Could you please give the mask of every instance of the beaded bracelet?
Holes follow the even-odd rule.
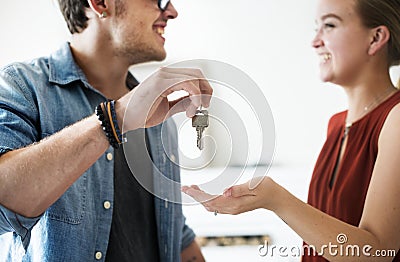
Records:
[[[120,144],[124,142],[123,139],[122,134],[119,127],[117,120],[115,108],[115,101],[113,100],[111,100],[109,104],[110,111],[111,115],[112,122],[117,140]]]
[[[121,143],[122,139],[122,137],[116,118],[115,108],[114,105],[115,101],[109,101],[101,103],[95,108],[95,113],[98,117],[98,118],[101,123],[102,128],[110,144],[113,148],[117,149]]]

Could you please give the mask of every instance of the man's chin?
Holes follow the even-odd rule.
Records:
[[[158,50],[148,55],[147,60],[142,62],[160,62],[165,60],[167,56],[166,51],[164,50]]]
[[[165,50],[164,49],[161,53],[160,51],[158,57],[157,55],[154,61],[158,61],[159,62],[165,60],[167,56],[167,54]]]
[[[163,55],[157,55],[153,54],[152,56],[140,57],[142,58],[136,57],[132,58],[131,62],[130,60],[130,65],[134,65],[139,64],[151,62],[160,62],[165,60],[166,56],[165,52]]]

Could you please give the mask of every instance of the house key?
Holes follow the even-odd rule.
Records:
[[[208,127],[209,123],[208,115],[208,111],[207,110],[203,110],[199,109],[201,110],[197,110],[195,115],[192,118],[192,127],[195,127],[197,132],[197,147],[201,150],[202,150],[204,146],[202,140],[203,133],[204,129]]]

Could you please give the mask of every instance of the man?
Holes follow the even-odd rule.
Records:
[[[194,233],[186,226],[179,201],[180,188],[166,181],[179,181],[179,168],[169,159],[177,155],[176,128],[171,120],[163,121],[173,113],[184,111],[191,118],[200,105],[208,106],[212,90],[199,70],[164,68],[136,87],[137,82],[127,69],[132,65],[153,60],[160,61],[166,57],[163,34],[168,20],[177,18],[177,11],[168,0],[59,0],[59,4],[72,35],[72,41],[48,57],[40,58],[28,63],[16,63],[3,68],[0,75],[0,261],[180,261],[204,261],[200,249],[194,240]],[[180,90],[188,91],[188,96],[168,102],[167,95]],[[132,157],[141,164],[130,169],[124,154],[125,146],[128,158]],[[140,185],[144,176],[151,185],[150,192]],[[123,144],[122,130],[128,137],[128,143]]]

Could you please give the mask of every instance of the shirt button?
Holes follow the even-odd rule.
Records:
[[[170,158],[172,162],[175,162],[176,158],[174,154],[173,155],[172,153]]]
[[[96,252],[95,255],[96,260],[100,260],[102,257],[102,253],[100,252]]]
[[[103,205],[106,210],[110,209],[111,205],[112,204],[108,201],[105,201],[103,204]]]
[[[113,156],[112,153],[107,153],[106,157],[108,161],[109,159],[109,161],[113,160]]]

